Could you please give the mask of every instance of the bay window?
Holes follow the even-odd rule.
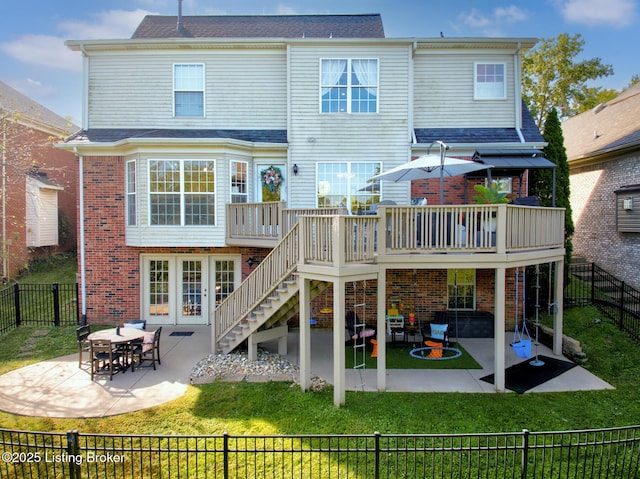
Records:
[[[216,204],[215,183],[215,160],[149,160],[149,183],[150,225],[176,225],[180,226],[203,225],[215,225],[215,208]]]

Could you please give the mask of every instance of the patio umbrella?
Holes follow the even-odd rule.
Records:
[[[489,168],[493,165],[482,164],[472,161],[451,157],[446,157],[443,150],[440,155],[427,154],[372,177],[370,180],[405,181],[435,178],[440,178],[440,202],[442,205],[444,189],[444,178],[461,175],[475,171]]]

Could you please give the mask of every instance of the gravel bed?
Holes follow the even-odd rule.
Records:
[[[298,383],[299,373],[299,367],[277,354],[270,353],[266,351],[259,351],[257,361],[249,361],[248,357],[246,352],[226,354],[209,355],[196,363],[191,373],[190,380],[191,384],[203,384],[210,383],[218,379],[225,381],[243,381],[256,382],[279,381]],[[311,391],[322,391],[326,386],[327,382],[318,377],[313,377],[311,381]]]

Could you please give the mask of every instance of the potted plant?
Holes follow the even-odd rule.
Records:
[[[508,203],[509,201],[505,193],[500,191],[500,183],[496,181],[493,181],[487,186],[479,184],[474,186],[474,190],[479,194],[474,195],[473,199],[476,204],[499,204]],[[482,227],[484,229],[494,233],[496,230],[496,223],[495,212],[493,212],[489,224]]]

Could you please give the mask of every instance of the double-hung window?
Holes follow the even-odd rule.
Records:
[[[150,220],[150,225],[175,225],[180,226],[203,225],[215,225],[216,194],[215,189],[215,160],[150,160],[149,166]]]
[[[126,163],[126,196],[127,226],[135,226],[137,223],[136,182],[136,160],[131,160]]]
[[[502,63],[475,63],[475,99],[506,99],[506,82],[505,78],[506,64]]]
[[[247,162],[241,161],[231,161],[231,203],[247,203],[248,198],[247,183]]]
[[[380,197],[380,187],[379,182],[368,182],[369,178],[380,173],[381,164],[377,162],[333,162],[331,163],[319,163],[317,167],[317,203],[319,208],[347,207],[354,214],[359,210],[369,210],[373,204],[379,203]]]
[[[204,117],[204,64],[174,64],[174,116],[179,117]]]
[[[378,113],[378,59],[321,59],[320,95],[320,112],[325,113]]]

